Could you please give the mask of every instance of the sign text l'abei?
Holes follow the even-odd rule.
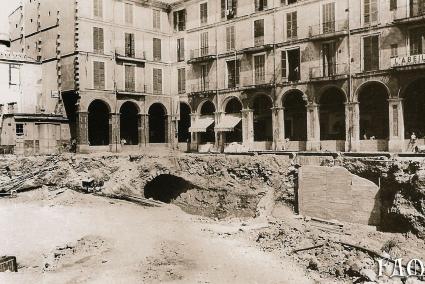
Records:
[[[392,68],[402,66],[414,65],[419,64],[425,64],[425,54],[417,54],[419,55],[414,55],[401,57],[397,57],[391,58],[391,66]]]

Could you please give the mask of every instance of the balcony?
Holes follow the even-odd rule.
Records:
[[[203,47],[199,49],[196,49],[190,50],[190,58],[188,61],[189,64],[204,62],[215,60],[217,56],[216,52],[216,48],[213,46],[209,46],[207,47]]]
[[[416,23],[425,22],[425,2],[423,3],[417,3],[409,5],[402,6],[398,6],[395,10],[392,11],[392,15],[393,21],[396,24],[411,24]]]
[[[191,89],[190,90],[192,94],[206,94],[215,93],[217,89],[216,84],[215,82],[210,82],[209,80],[203,79],[205,80],[199,79],[197,82],[197,83],[191,85]]]
[[[254,89],[265,89],[274,87],[275,81],[275,74],[252,74],[248,75],[245,75],[240,77],[240,88],[247,90]]]
[[[326,64],[315,67],[310,68],[310,79],[313,80],[317,81],[330,80],[335,80],[348,78],[348,72],[349,72],[347,63],[342,63],[340,64]]]
[[[311,40],[320,40],[337,38],[346,36],[348,33],[348,21],[349,20],[345,19],[343,20],[327,22],[317,25],[310,26],[309,29],[309,36]]]
[[[141,87],[142,89],[140,90],[133,85],[127,85],[123,88],[125,89],[118,89],[117,92],[118,94],[123,95],[140,95],[138,96],[145,94],[152,93],[152,92],[151,88],[147,85],[142,85]]]
[[[392,57],[390,60],[392,69],[403,70],[410,70],[425,69],[425,54],[417,54],[413,55],[407,54],[403,54],[405,55],[399,55],[396,57]]]
[[[136,57],[134,53],[133,54],[127,53],[129,54],[121,54],[116,51],[115,54],[116,61],[127,62],[142,64],[144,64],[146,61],[146,57],[145,52],[143,52],[141,53],[141,57]]]
[[[242,49],[242,52],[245,53],[249,54],[251,53],[255,53],[272,49],[273,48],[273,44],[267,44],[266,45],[264,36],[260,37],[256,37],[253,39],[248,40],[243,42],[243,46],[246,47]]]

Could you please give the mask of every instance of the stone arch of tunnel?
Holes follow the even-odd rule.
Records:
[[[180,103],[180,119],[178,123],[178,141],[182,143],[182,142],[186,142],[191,139],[190,138],[190,134],[189,129],[191,125],[191,110],[188,104],[184,103]]]
[[[168,129],[167,115],[165,107],[160,103],[155,103],[151,105],[148,112],[149,116],[149,143],[167,143]]]
[[[89,105],[88,112],[88,135],[90,146],[102,146],[109,145],[110,138],[109,129],[109,121],[110,111],[108,105],[104,102],[100,100],[95,100]]]
[[[152,199],[167,203],[170,203],[177,199],[180,195],[190,190],[195,188],[195,186],[186,180],[180,177],[174,175],[168,174],[161,174],[150,181],[145,185],[144,190],[144,197],[147,198],[152,198]]]
[[[284,114],[285,126],[285,137],[292,141],[307,141],[307,113],[306,102],[303,97],[303,93],[297,90],[293,90],[286,94],[283,99]]]
[[[319,106],[320,110],[319,114],[320,126],[320,138],[322,141],[329,140],[345,140],[346,136],[345,115],[345,105],[346,99],[345,95],[341,89],[333,87],[326,90],[320,97]]]
[[[235,142],[241,143],[243,139],[242,131],[242,121],[241,121],[235,126],[233,131],[228,131],[225,133],[225,137],[226,143],[230,143]],[[242,105],[240,101],[236,98],[234,97],[229,100],[226,105],[225,110],[225,114],[236,115],[242,115],[241,110],[242,112]]]
[[[389,136],[389,114],[388,101],[389,95],[386,88],[382,84],[374,82],[375,83],[370,83],[360,89],[359,96],[360,128],[360,140],[366,140],[371,138],[369,137],[374,137],[377,139],[387,139]]]
[[[256,96],[254,100],[252,105],[254,118],[254,123],[253,127],[254,131],[254,141],[273,141],[273,133],[272,126],[273,128],[272,119],[272,110],[273,104],[271,98],[265,94]]]
[[[139,110],[136,104],[132,102],[125,102],[120,109],[120,136],[122,142],[124,140],[126,145],[139,145]]]
[[[413,131],[418,138],[425,138],[425,82],[425,77],[411,82],[403,93],[404,105],[403,109],[404,115],[405,134],[405,139],[409,139]]]
[[[215,129],[215,123],[214,123],[207,127],[206,132],[201,132],[200,135],[200,142],[203,143],[214,143],[215,141],[215,132],[214,127]],[[212,116],[214,117],[216,109],[214,105],[211,101],[207,100],[202,105],[200,111],[200,115],[203,116]]]

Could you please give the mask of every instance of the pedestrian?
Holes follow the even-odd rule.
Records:
[[[416,143],[417,137],[415,133],[416,132],[412,132],[409,143],[407,149],[408,152],[410,148],[413,153],[415,150]]]

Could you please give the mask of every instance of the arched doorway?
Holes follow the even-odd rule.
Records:
[[[200,135],[200,143],[214,143],[215,141],[215,130],[214,132],[215,122],[207,127],[206,132],[201,132]],[[205,101],[201,107],[200,114],[202,116],[214,116],[215,112],[215,108],[214,104],[210,101]]]
[[[159,103],[154,103],[149,109],[149,143],[167,143],[168,130],[167,123],[167,119],[165,107]]]
[[[253,105],[254,123],[253,127],[254,133],[254,141],[273,141],[272,110],[273,105],[271,98],[266,95],[259,95],[254,98]]]
[[[413,131],[415,134],[418,138],[425,138],[425,82],[424,78],[411,82],[404,92],[404,107],[403,111],[404,113],[405,135],[405,139],[409,139]]]
[[[190,138],[190,134],[189,129],[191,125],[191,111],[189,106],[185,103],[180,103],[180,119],[178,123],[178,141],[182,143],[186,142],[191,139]]]
[[[90,146],[102,146],[109,145],[110,141],[109,128],[109,113],[110,111],[108,105],[104,102],[100,100],[94,100],[90,105],[88,109],[88,134],[89,142]]]
[[[319,105],[320,103],[320,138],[322,141],[331,140],[345,140],[346,136],[345,117],[345,105],[346,99],[344,93],[340,89],[336,88],[330,88],[323,93],[320,98]]]
[[[307,114],[306,103],[303,98],[303,92],[296,90],[294,90],[285,95],[283,100],[285,127],[285,138],[291,141],[307,141]]]
[[[234,130],[225,132],[225,139],[226,143],[231,143],[236,142],[241,143],[243,138],[242,137],[242,121],[240,121],[234,128]],[[230,115],[241,116],[242,105],[240,101],[236,98],[231,98],[227,103],[225,109],[225,113],[226,115]]]
[[[139,124],[139,120],[138,113],[139,115],[139,110],[136,104],[132,102],[125,102],[120,109],[120,140],[126,145],[139,145],[139,130],[138,132]]]
[[[372,82],[361,88],[358,96],[360,117],[360,140],[388,139],[389,135],[389,122],[388,93],[385,87],[379,83]]]

